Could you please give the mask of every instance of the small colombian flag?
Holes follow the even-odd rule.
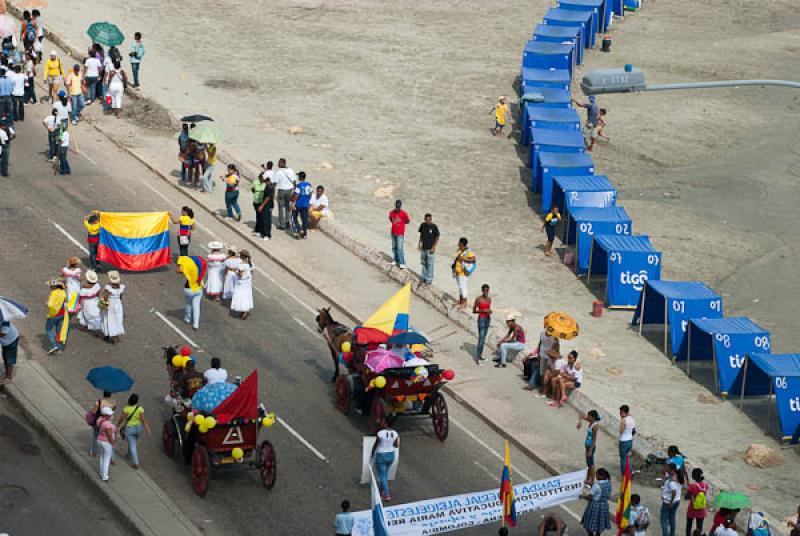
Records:
[[[207,270],[207,264],[206,260],[198,256],[182,256],[178,258],[177,263],[186,279],[192,292],[196,292],[204,287],[204,280]]]
[[[510,527],[515,527],[517,518],[512,478],[512,471],[508,441],[505,441],[505,456],[502,474],[499,496],[502,503],[502,515],[501,524],[505,526],[506,522]]]

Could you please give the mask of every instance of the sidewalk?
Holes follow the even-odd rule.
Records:
[[[2,387],[29,419],[32,424],[51,440],[67,461],[84,474],[87,480],[93,483],[134,534],[145,536],[158,536],[166,534],[174,536],[196,536],[202,534],[160,488],[144,471],[136,471],[125,461],[118,447],[115,453],[116,464],[111,468],[111,480],[102,483],[99,476],[98,458],[89,457],[87,453],[91,437],[91,431],[84,421],[85,410],[35,361],[25,358],[14,367],[14,381]]]

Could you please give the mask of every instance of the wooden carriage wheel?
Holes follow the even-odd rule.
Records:
[[[210,461],[207,449],[204,445],[198,443],[195,445],[191,461],[191,479],[194,490],[200,497],[204,497],[208,489],[208,485],[210,472]]]

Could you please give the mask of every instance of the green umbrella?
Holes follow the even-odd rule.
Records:
[[[117,46],[123,43],[124,39],[124,35],[115,24],[108,22],[95,22],[88,28],[87,33],[92,40],[93,43],[97,43],[106,46]]]
[[[732,510],[738,510],[750,507],[751,503],[750,498],[742,493],[726,491],[722,491],[717,495],[714,501],[717,507]]]
[[[226,134],[219,129],[214,123],[204,123],[197,126],[190,130],[189,137],[191,139],[203,143],[211,143],[216,144],[227,140]]]

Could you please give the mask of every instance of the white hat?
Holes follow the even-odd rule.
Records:
[[[100,411],[101,415],[110,416],[114,414],[114,409],[108,406],[104,406]]]
[[[208,248],[211,250],[221,250],[224,248],[224,244],[221,242],[217,241],[213,241],[208,244]]]
[[[98,279],[98,276],[96,272],[92,270],[87,270],[86,274],[85,275],[87,281],[92,284],[97,283]]]
[[[510,315],[507,315],[506,319],[507,323],[509,321],[514,321],[516,320],[516,316],[513,314],[509,314]]]
[[[115,284],[119,284],[121,280],[121,278],[119,272],[115,270],[108,272],[108,279],[110,283]]]
[[[58,55],[57,54],[56,50],[52,50],[50,53],[50,56],[54,57]]]

